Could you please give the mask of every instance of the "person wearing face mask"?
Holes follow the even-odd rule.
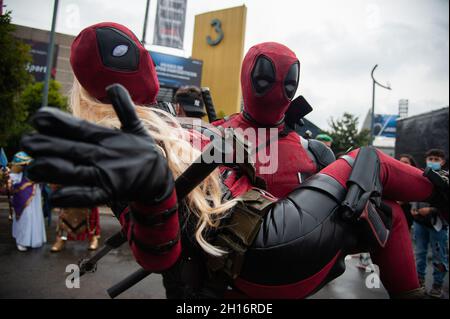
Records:
[[[240,129],[248,133],[255,132],[254,135],[246,135],[256,155],[255,162],[256,174],[264,180],[267,186],[267,190],[277,197],[283,197],[295,189],[307,178],[316,173],[334,161],[335,157],[331,150],[322,143],[316,140],[303,138],[294,131],[288,129],[285,121],[286,113],[294,99],[299,84],[300,70],[300,63],[294,52],[284,45],[273,42],[268,42],[254,45],[245,56],[241,70],[241,83],[244,105],[242,112],[214,122],[213,125],[229,128]],[[268,165],[275,165],[268,169]]]
[[[442,287],[445,275],[448,271],[448,224],[444,219],[440,217],[438,209],[426,203],[412,203],[412,213],[414,217],[414,234],[416,246],[415,251],[418,275],[421,285],[425,287],[425,279],[427,262],[428,246],[430,245],[432,250],[433,278],[433,283],[432,288],[428,293],[431,297],[440,298],[442,294]],[[443,170],[446,156],[444,151],[439,149],[431,149],[426,154],[426,165],[434,171],[440,171],[441,174],[449,174]]]
[[[434,170],[437,171],[443,170],[444,167],[446,163],[445,157],[446,159],[445,153],[443,150],[439,149],[432,149],[427,152],[426,157],[426,163],[427,167],[429,167]]]

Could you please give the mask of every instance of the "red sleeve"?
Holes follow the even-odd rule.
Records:
[[[218,126],[222,126],[226,123],[229,122],[241,113],[235,113],[233,114],[225,117],[221,119],[219,119],[211,123],[210,124],[217,127]]]
[[[158,272],[163,271],[171,267],[177,260],[181,252],[180,233],[177,206],[177,197],[174,189],[171,196],[163,202],[153,206],[145,206],[138,203],[133,203],[121,215],[120,220],[124,232],[127,236],[131,249],[136,260],[144,269],[154,272]]]
[[[226,119],[220,119],[218,120],[217,120],[211,123],[211,124],[215,126],[219,126],[223,125],[226,121]]]

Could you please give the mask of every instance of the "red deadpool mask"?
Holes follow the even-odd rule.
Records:
[[[270,42],[256,45],[249,50],[243,62],[241,76],[241,84],[243,93],[244,105],[244,111],[255,121],[259,124],[270,126],[275,125],[281,122],[296,92],[298,86],[300,69],[300,64],[295,54],[287,47],[278,43]]]
[[[70,61],[74,72],[81,85],[94,97],[103,102],[108,102],[105,87],[115,83],[121,84],[127,88],[134,102],[138,104],[154,104],[159,90],[159,84],[154,64],[149,53],[132,32],[126,27],[117,23],[105,22],[85,28],[76,38],[72,44]]]

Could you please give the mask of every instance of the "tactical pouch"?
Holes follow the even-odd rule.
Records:
[[[381,182],[379,178],[380,166],[380,162],[375,148],[369,147],[362,147],[353,165],[353,169],[347,182],[348,190],[345,200],[341,203],[342,218],[349,222],[357,224],[361,228],[363,236],[371,243],[375,243],[383,247],[387,244],[391,222],[392,213],[390,207],[384,204],[381,199],[382,191]]]
[[[242,268],[246,251],[251,245],[255,239],[259,231],[265,215],[266,215],[268,206],[277,200],[258,189],[252,189],[243,196],[240,201],[235,207],[229,220],[215,240],[214,245],[227,251],[227,254],[220,257],[208,256],[208,267],[212,272],[223,271],[229,278],[234,279],[238,277]]]
[[[369,200],[366,204],[360,216],[358,221],[362,228],[364,234],[367,234],[367,237],[370,243],[379,245],[384,248],[386,244],[388,239],[391,226],[391,218],[392,214],[389,206],[384,205],[383,209],[376,206],[373,202]]]

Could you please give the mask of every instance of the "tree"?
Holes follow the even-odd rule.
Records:
[[[41,106],[44,87],[44,82],[39,82],[28,85],[22,93],[20,99],[23,104],[27,106],[28,117],[32,116]],[[49,106],[60,108],[64,111],[68,111],[68,103],[67,98],[60,93],[61,85],[57,80],[51,80],[49,84],[48,103]]]
[[[23,125],[28,115],[26,105],[22,104],[20,98],[20,94],[27,85],[32,82],[32,77],[26,70],[27,63],[31,62],[30,47],[13,36],[14,27],[11,23],[11,13],[7,11],[4,15],[0,15],[0,145],[5,146],[9,146],[11,139],[22,131]]]
[[[41,107],[44,84],[43,82],[36,82],[28,85],[23,91],[19,98],[19,103],[24,109],[23,116],[18,120],[16,128],[9,137],[8,142],[9,154],[19,150],[20,140],[23,135],[32,131],[32,128],[29,123],[30,117]],[[61,84],[55,80],[51,80],[49,84],[48,105],[62,109],[64,111],[68,111],[68,105],[67,98],[60,93]]]
[[[351,114],[346,112],[342,117],[335,120],[332,116],[329,122],[331,129],[331,131],[327,133],[332,137],[333,140],[332,149],[336,154],[348,151],[350,149],[355,149],[369,144],[370,138],[370,131],[366,129],[359,132],[357,128],[358,126],[359,118]]]
[[[26,70],[26,65],[32,61],[30,53],[30,47],[18,39],[14,37],[13,32],[15,28],[11,23],[11,13],[9,11],[4,15],[0,16],[0,146],[6,146],[8,155],[18,152],[21,136],[32,129],[28,122],[30,116],[34,114],[41,105],[44,83],[35,83],[32,76]],[[67,98],[60,93],[61,83],[51,79],[49,87],[49,95],[48,100],[50,106],[54,106],[64,110],[68,109]]]

